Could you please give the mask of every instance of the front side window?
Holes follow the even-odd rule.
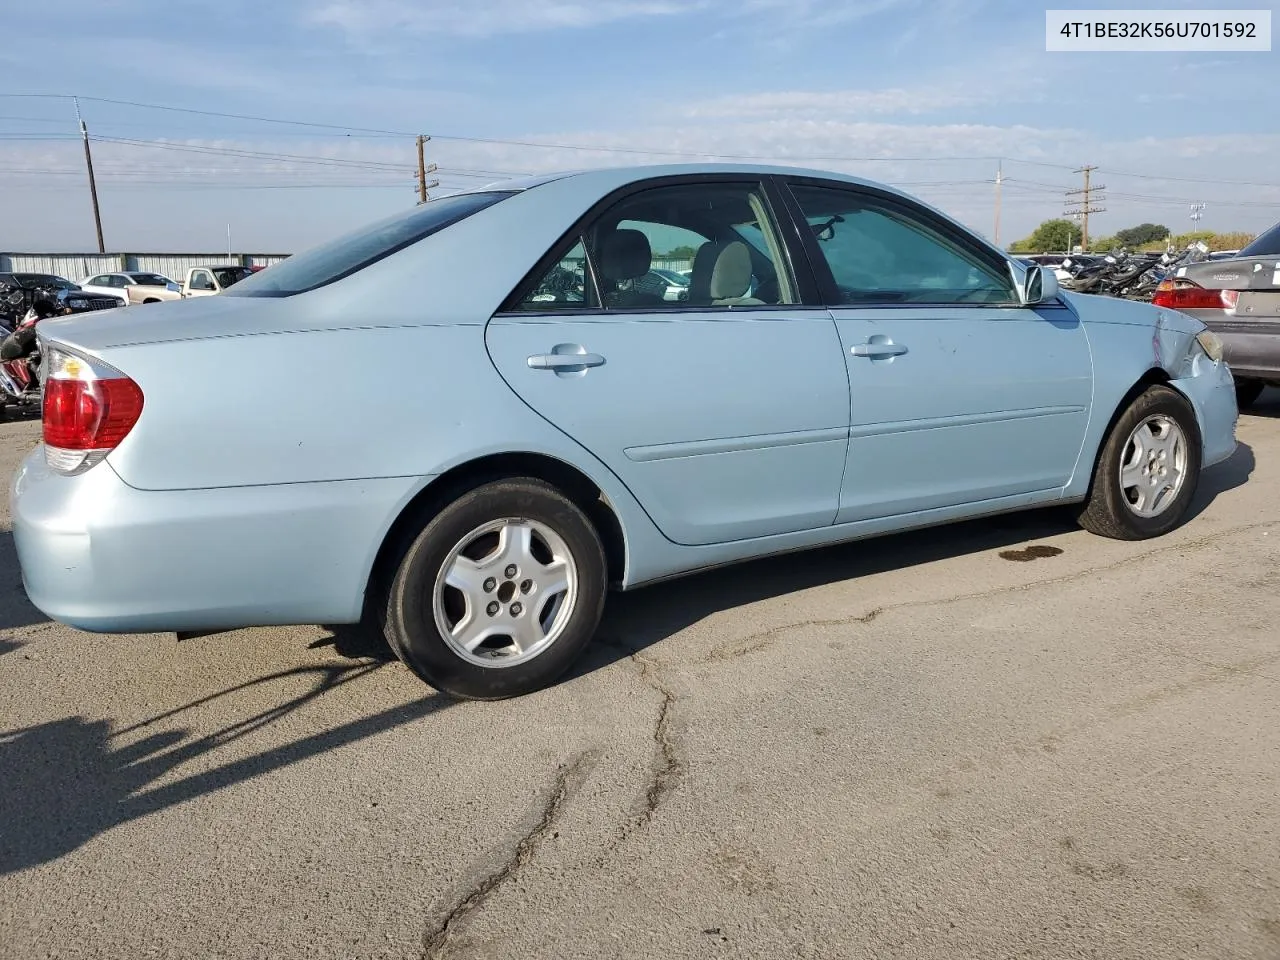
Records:
[[[212,280],[209,274],[203,271],[193,273],[190,284],[190,288],[198,290],[208,290],[215,289]]]
[[[235,296],[282,297],[304,292],[335,282],[515,194],[512,190],[456,195],[427,202],[406,213],[397,214],[273,265],[271,269],[259,271],[238,282],[227,294]]]
[[[791,188],[835,281],[837,304],[896,303],[944,304],[1005,304],[1019,302],[1010,272],[898,202],[850,189],[795,185]]]
[[[566,252],[533,286],[515,307],[521,310],[603,309],[610,312],[698,307],[710,309],[795,304],[799,301],[785,262],[763,189],[757,182],[736,184],[695,182],[647,189],[624,198],[587,225],[581,236],[565,242]]]

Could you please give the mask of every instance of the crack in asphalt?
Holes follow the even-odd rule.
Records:
[[[652,818],[663,798],[675,785],[683,768],[671,730],[671,712],[676,700],[674,693],[655,676],[660,668],[657,664],[635,652],[631,657],[641,668],[640,679],[662,694],[663,698],[654,727],[653,738],[658,750],[650,781],[645,794],[645,804],[632,831],[642,829]]]
[[[1193,550],[1235,535],[1257,529],[1280,526],[1280,521],[1269,520],[1239,526],[1197,538],[1168,545],[1057,577],[1001,586],[985,590],[926,600],[913,600],[874,608],[866,613],[844,617],[815,619],[784,624],[718,646],[702,659],[694,662],[700,664],[713,664],[743,657],[771,646],[784,632],[795,629],[827,627],[869,623],[886,613],[906,609],[943,605],[1032,589],[1074,581],[1173,552]]]
[[[437,920],[430,924],[423,938],[423,960],[438,960],[443,957],[457,926],[482,907],[491,895],[530,861],[557,821],[566,802],[587,767],[594,762],[596,750],[585,750],[561,767],[537,819],[516,844],[510,856],[495,869],[478,880]]]
[[[639,669],[638,678],[643,684],[661,695],[662,699],[654,723],[652,738],[656,747],[655,754],[650,766],[650,773],[639,811],[633,814],[619,829],[617,834],[599,859],[601,864],[626,840],[649,824],[666,795],[676,786],[685,767],[676,736],[672,733],[672,712],[677,699],[675,693],[658,677],[663,666],[641,654],[639,650],[614,641],[602,640],[602,644],[626,652]]]
[[[782,632],[794,629],[845,625],[855,623],[864,624],[872,622],[889,608],[877,607],[864,614],[846,617],[823,619],[814,619],[780,625],[763,632],[721,645],[713,649],[707,656],[696,662],[703,664],[722,662],[739,658],[761,650],[773,644]]]

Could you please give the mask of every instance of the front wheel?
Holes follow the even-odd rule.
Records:
[[[1138,540],[1160,536],[1174,529],[1186,515],[1198,485],[1202,459],[1200,430],[1192,408],[1183,396],[1168,386],[1153,385],[1139,395],[1117,421],[1104,445],[1096,465],[1088,499],[1077,519],[1081,526],[1095,534],[1115,539]]]
[[[537,479],[519,478],[488,483],[455,499],[428,522],[404,555],[388,592],[384,627],[389,645],[406,665],[432,686],[459,698],[492,700],[527,694],[550,684],[565,672],[592,638],[602,614],[607,582],[605,555],[599,536],[584,511],[554,487]]]
[[[1244,409],[1250,407],[1258,400],[1265,387],[1265,383],[1259,380],[1235,378],[1235,387],[1238,409]]]

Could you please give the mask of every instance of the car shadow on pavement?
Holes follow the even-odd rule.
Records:
[[[756,560],[609,597],[599,634],[573,675],[586,674],[661,641],[715,613],[823,585],[958,557],[1008,548],[1080,529],[1068,508],[1051,507],[962,522]],[[1255,466],[1253,450],[1241,442],[1231,458],[1204,471],[1187,521],[1201,514],[1220,494],[1246,483]]]
[[[48,623],[48,618],[32,605],[28,598],[23,585],[12,534],[6,531],[0,531],[0,570],[11,573],[12,579],[6,588],[0,588],[0,630],[13,630]]]
[[[1280,388],[1267,387],[1256,402],[1241,412],[1242,416],[1255,416],[1273,418],[1280,418]]]
[[[352,660],[372,660],[385,663],[396,661],[397,657],[391,649],[382,633],[378,630],[363,623],[358,624],[328,625],[321,626],[330,634],[308,644],[308,649],[318,649],[329,647],[338,655]]]
[[[1229,459],[1204,469],[1200,484],[1184,522],[1191,522],[1206,510],[1218,496],[1247,482],[1256,467],[1256,460],[1252,447],[1243,442],[1238,442],[1236,449]]]
[[[0,733],[0,876],[52,862],[114,827],[169,808],[413,722],[452,705],[451,699],[436,693],[318,732],[306,737],[212,767],[200,762],[229,744],[288,715],[331,690],[382,668],[382,662],[299,667],[257,678],[146,719],[130,727],[115,730],[109,721],[76,716]],[[174,727],[135,740],[132,736],[154,724],[170,721],[187,711],[262,684],[311,675],[314,679],[308,690],[273,707],[198,736],[188,727]],[[197,770],[175,780],[171,775],[188,763]]]

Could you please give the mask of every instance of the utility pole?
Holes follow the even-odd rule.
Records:
[[[424,146],[429,137],[424,135],[419,135],[416,142],[417,146],[417,180],[418,200],[419,204],[427,202],[430,198],[428,194],[428,188],[439,186],[438,180],[428,183],[426,179],[427,174],[437,171],[437,166],[434,162],[428,166],[425,162]]]
[[[73,99],[82,137],[96,230],[99,253],[105,253],[105,249],[96,184],[93,168],[87,127],[81,115],[77,97]]]
[[[1199,222],[1203,214],[1206,204],[1202,202],[1191,204],[1190,218],[1193,222],[1193,231],[1198,231]]]
[[[995,245],[999,247],[1000,238],[1001,199],[1002,171],[1002,161],[998,161],[998,166],[995,181],[995,208],[994,241]]]
[[[1083,189],[1065,192],[1067,197],[1082,195],[1082,199],[1077,208],[1065,210],[1065,214],[1069,216],[1077,215],[1081,218],[1082,226],[1082,233],[1081,242],[1082,252],[1088,252],[1088,222],[1089,214],[1105,212],[1105,208],[1094,206],[1094,201],[1100,201],[1104,198],[1095,195],[1106,187],[1100,185],[1091,185],[1090,174],[1097,166],[1085,166],[1072,172],[1084,174]],[[1076,202],[1068,199],[1068,203]]]

